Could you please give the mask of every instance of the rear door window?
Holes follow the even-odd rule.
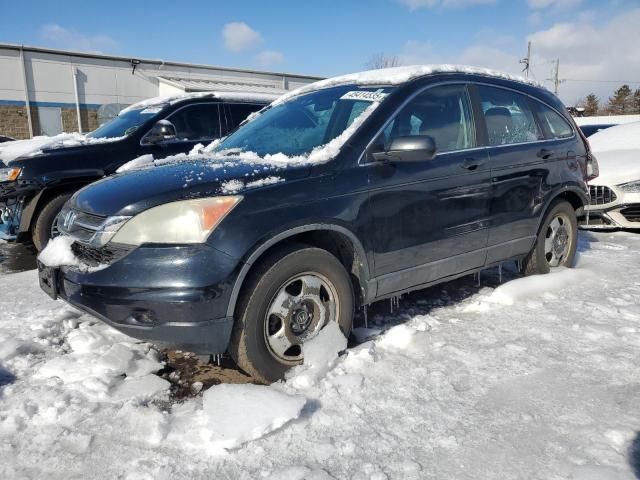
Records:
[[[539,120],[545,132],[545,137],[549,139],[561,139],[573,137],[573,130],[568,121],[562,117],[559,113],[546,105],[536,101],[535,103]]]
[[[212,103],[207,104],[200,104],[190,105],[183,108],[170,115],[167,119],[175,125],[177,136],[177,140],[190,141],[203,141],[215,139],[221,137],[220,112],[219,114],[218,104]]]
[[[537,125],[526,96],[510,90],[479,85],[478,89],[487,130],[489,144],[493,146],[533,142],[544,139],[543,135]]]
[[[426,135],[434,138],[438,153],[468,149],[476,146],[475,130],[472,118],[470,102],[465,85],[447,85],[438,87],[429,88],[412,99],[395,117],[384,129],[382,142],[387,150],[393,141],[396,137]]]

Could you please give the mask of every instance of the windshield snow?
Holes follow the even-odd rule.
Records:
[[[213,152],[226,153],[252,152],[261,157],[280,154],[289,157],[300,157],[310,153],[319,146],[326,145],[343,134],[368,108],[378,104],[393,88],[363,88],[352,85],[348,85],[321,90],[294,98],[288,102],[276,105],[266,110],[220,143]]]
[[[149,108],[122,111],[119,115],[87,135],[90,138],[116,138],[125,136],[131,134],[138,128],[160,112],[163,107]]]

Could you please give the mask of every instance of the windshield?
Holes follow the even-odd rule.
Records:
[[[349,127],[372,103],[381,101],[393,89],[389,87],[381,88],[377,87],[363,88],[351,85],[325,89],[296,97],[286,102],[269,108],[257,117],[237,130],[218,145],[215,151],[220,152],[230,149],[235,151],[254,152],[261,156],[281,154],[292,157],[308,154],[315,148],[329,143]]]
[[[160,107],[148,108],[124,111],[86,136],[90,138],[116,138],[131,134],[143,124],[159,113],[163,109]]]

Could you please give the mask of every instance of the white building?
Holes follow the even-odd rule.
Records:
[[[184,92],[216,90],[281,93],[320,79],[310,76],[220,67],[96,54],[91,54],[6,44],[0,44],[0,134],[17,138],[27,138],[37,135],[54,135],[63,131],[91,131],[126,105],[154,96]]]

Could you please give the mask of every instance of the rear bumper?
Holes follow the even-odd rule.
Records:
[[[188,246],[159,246],[138,248],[105,269],[92,272],[84,272],[64,267],[56,278],[58,295],[69,303],[99,319],[129,336],[161,345],[202,354],[224,353],[228,345],[233,325],[233,318],[226,315],[232,288],[241,264],[227,255],[206,245]]]

